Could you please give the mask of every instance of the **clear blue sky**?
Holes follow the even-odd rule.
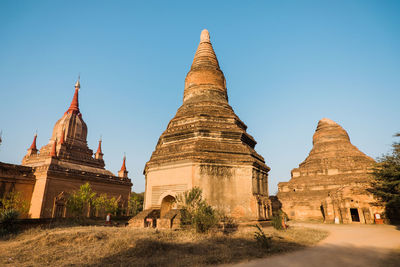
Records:
[[[19,164],[38,129],[38,147],[47,143],[55,123],[67,109],[72,98],[76,77],[81,73],[80,108],[88,128],[88,146],[95,150],[99,136],[103,135],[103,150],[107,168],[115,173],[120,169],[124,151],[127,156],[127,167],[134,184],[133,190],[139,192],[144,190],[143,168],[154,149],[158,139],[182,102],[185,76],[189,69],[198,43],[201,30],[207,28],[222,69],[226,77],[230,103],[239,117],[248,125],[248,131],[258,142],[256,148],[271,168],[269,179],[271,195],[277,192],[277,182],[289,180],[291,170],[304,160],[312,146],[312,137],[319,119],[327,117],[341,124],[349,133],[352,143],[368,155],[375,158],[388,151],[393,140],[392,135],[400,129],[400,1],[191,1],[38,1],[1,0],[0,8],[0,128],[3,132],[3,143],[0,148],[0,161]]]

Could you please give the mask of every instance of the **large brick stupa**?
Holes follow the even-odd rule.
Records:
[[[208,30],[202,30],[200,43],[195,54],[191,68],[186,77],[183,99],[183,103],[160,137],[151,158],[146,164],[144,172],[146,178],[145,201],[145,209],[149,215],[152,210],[159,211],[161,219],[174,207],[174,200],[178,194],[197,186],[202,189],[204,198],[213,206],[237,218],[256,219],[267,219],[270,207],[268,197],[268,173],[270,169],[265,163],[264,158],[255,151],[256,141],[246,131],[247,127],[238,117],[229,104],[225,78],[211,44]]]

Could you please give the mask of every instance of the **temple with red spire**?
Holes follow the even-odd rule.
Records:
[[[111,172],[105,169],[105,164],[101,147],[101,139],[96,154],[88,147],[87,140],[87,136],[88,128],[82,117],[79,107],[79,91],[81,86],[79,78],[75,85],[75,91],[70,106],[60,119],[56,122],[49,142],[38,150],[36,147],[36,134],[32,144],[22,161],[22,165],[34,168],[34,172],[36,179],[35,185],[32,190],[32,198],[30,210],[30,217],[35,218],[64,217],[69,216],[66,210],[66,196],[74,190],[77,190],[84,183],[89,182],[92,187],[93,191],[99,194],[106,194],[110,197],[114,197],[119,200],[119,206],[122,208],[127,208],[132,184],[127,175],[126,168],[123,176],[116,176]]]
[[[255,151],[256,140],[246,131],[247,127],[239,118],[229,104],[225,78],[216,56],[207,30],[203,30],[200,37],[200,41],[190,69],[186,76],[182,105],[168,124],[167,128],[160,137],[150,159],[146,164],[144,172],[146,180],[144,211],[138,218],[145,218],[154,214],[159,214],[153,220],[167,221],[177,214],[175,200],[176,196],[194,187],[201,187],[204,197],[213,206],[238,219],[251,220],[267,219],[270,215],[270,203],[268,197],[268,173],[270,169],[265,163],[264,158]],[[131,221],[133,225],[143,225],[143,223]]]

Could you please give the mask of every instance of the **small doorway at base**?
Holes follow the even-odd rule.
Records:
[[[173,196],[169,195],[165,197],[164,197],[161,203],[160,215],[160,219],[161,218],[173,208],[175,204],[175,198]]]
[[[55,211],[54,216],[56,218],[60,218],[64,217],[64,212],[65,208],[64,204],[62,204],[56,203]]]
[[[354,208],[350,208],[350,211],[352,222],[360,222],[359,213],[358,214],[358,209]]]

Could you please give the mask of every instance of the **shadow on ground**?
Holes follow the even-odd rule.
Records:
[[[363,248],[345,245],[341,246],[337,245],[326,245],[310,248],[309,248],[284,255],[278,255],[267,258],[239,264],[236,266],[244,266],[248,267],[255,266],[263,266],[267,267],[271,266],[278,267],[288,266],[293,267],[301,267],[305,266],[310,267],[335,267],[339,266],[344,267],[358,266],[366,267],[370,266],[379,267],[396,267],[400,266],[400,250],[380,249],[373,247],[363,247]]]
[[[272,240],[270,249],[262,249],[259,244],[252,240],[241,238],[232,238],[216,237],[198,242],[182,243],[175,243],[155,240],[153,239],[143,239],[136,241],[136,244],[120,253],[98,259],[95,263],[86,265],[87,267],[96,266],[192,266],[215,265],[225,263],[236,263],[246,259],[255,259],[265,257],[275,253],[292,251],[305,247],[296,243],[277,240]]]

